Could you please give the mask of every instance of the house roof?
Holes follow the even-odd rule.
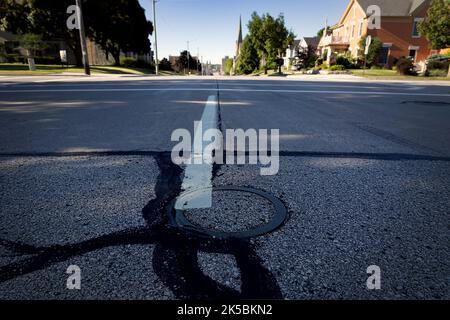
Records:
[[[307,44],[307,45],[315,47],[319,46],[318,45],[320,40],[319,37],[304,37],[304,39]]]
[[[369,0],[356,0],[364,11],[367,12],[367,8],[372,5],[376,5],[380,7],[381,11],[381,16],[389,17],[390,16],[396,17],[409,16],[413,14],[416,10],[424,4],[431,1],[429,0]]]
[[[302,40],[296,39],[298,40],[294,40],[293,42],[289,47],[289,49],[293,50],[294,48],[298,47],[301,41]]]
[[[381,17],[407,17],[412,15],[420,8],[425,4],[429,4],[431,0],[350,0],[346,9],[340,19],[338,25],[342,25],[343,22],[353,6],[354,3],[357,3],[362,9],[362,10],[367,13],[368,6],[375,5],[381,8]]]

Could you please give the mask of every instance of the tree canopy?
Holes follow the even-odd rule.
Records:
[[[197,70],[201,71],[201,67],[198,60],[194,59],[189,52],[189,55],[186,49],[184,51],[180,53],[180,55],[176,61],[176,67],[178,70],[178,72],[189,69],[187,68],[189,67],[191,71],[192,70]],[[189,58],[189,62],[188,64],[188,60]]]
[[[373,37],[372,40],[371,45],[370,45],[366,61],[368,66],[372,66],[377,64],[383,45],[382,41],[377,37]],[[361,60],[365,60],[364,49],[366,46],[366,42],[367,36],[364,36],[360,41],[359,45],[362,50],[360,50],[360,54],[359,59]]]
[[[325,30],[324,26],[323,28],[322,28],[317,32],[317,36],[320,40],[323,36],[323,34]]]
[[[153,24],[146,19],[144,10],[140,5],[138,0],[82,0],[83,13],[86,30],[86,35],[100,45],[105,52],[112,55],[116,64],[120,64],[120,51],[126,52],[147,53],[151,51],[149,37],[153,32]],[[62,39],[74,53],[77,58],[77,63],[82,64],[78,30],[69,30],[66,25],[68,17],[67,8],[75,3],[71,0],[31,0],[18,3],[14,0],[4,0],[4,12],[0,24],[6,30],[18,34],[24,34],[28,33],[42,35],[43,40],[49,40]]]
[[[259,66],[259,62],[258,53],[256,49],[252,44],[249,36],[246,36],[244,40],[242,45],[239,59],[237,63],[236,69],[236,73],[241,74],[250,74],[256,70],[257,70]]]
[[[248,28],[249,32],[246,47],[244,52],[241,52],[241,56],[244,53],[242,62],[240,62],[240,70],[250,70],[253,66],[244,64],[247,62],[253,63],[254,59],[249,59],[248,55],[252,52],[256,52],[258,59],[261,63],[265,71],[279,67],[279,61],[289,44],[291,44],[295,37],[292,31],[289,31],[286,27],[284,17],[281,13],[276,19],[269,14],[265,14],[261,16],[254,12],[248,24]]]
[[[450,47],[450,0],[432,0],[428,13],[427,17],[419,26],[419,32],[425,36],[430,43],[432,48],[437,50],[440,49],[444,49]]]

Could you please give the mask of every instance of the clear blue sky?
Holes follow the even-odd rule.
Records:
[[[237,37],[239,15],[242,15],[244,36],[247,31],[246,25],[253,11],[257,11],[260,14],[268,12],[276,17],[279,13],[284,13],[287,27],[292,29],[297,36],[314,36],[325,23],[325,18],[328,17],[329,25],[337,22],[348,4],[348,0],[322,0],[318,1],[306,0],[160,0],[157,4],[157,17],[158,37],[159,59],[173,55],[177,55],[187,47],[186,41],[190,40],[190,48],[192,55],[197,55],[197,47],[204,61],[208,60],[214,63],[221,63],[221,58],[226,55],[233,56]],[[153,21],[151,0],[138,0],[145,9],[149,20]]]

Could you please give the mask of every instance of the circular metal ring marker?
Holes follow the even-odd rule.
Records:
[[[259,190],[243,187],[236,187],[227,186],[223,187],[217,187],[213,188],[213,192],[222,191],[228,191],[248,193],[256,195],[265,199],[272,203],[274,210],[274,214],[271,220],[267,223],[248,230],[236,232],[229,232],[217,231],[201,227],[194,224],[187,219],[185,215],[185,210],[179,210],[175,209],[175,204],[177,199],[173,200],[169,205],[167,210],[169,215],[171,225],[180,229],[197,234],[197,235],[221,240],[236,239],[245,239],[260,236],[266,234],[275,230],[284,224],[288,216],[287,210],[283,203],[279,199],[268,193]],[[186,193],[184,196],[191,196],[197,193],[201,193],[201,189]],[[180,201],[182,198],[178,198]]]

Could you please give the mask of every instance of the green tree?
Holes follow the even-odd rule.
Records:
[[[188,53],[186,49],[185,51],[181,52],[180,55],[176,61],[176,68],[178,69],[178,73],[189,68],[190,70],[186,71],[188,72],[191,70],[198,70],[200,66],[198,60],[194,59],[189,52],[189,56]],[[188,61],[188,55],[189,57],[189,64]]]
[[[450,0],[432,0],[430,7],[428,11],[427,17],[419,26],[419,32],[425,36],[430,43],[432,48],[436,50],[443,49],[450,47]],[[448,77],[450,77],[450,66],[448,72]]]
[[[239,74],[250,74],[256,70],[257,70],[259,66],[259,62],[258,53],[256,49],[253,45],[249,36],[246,36],[243,42],[239,58],[237,65],[237,70],[235,71]]]
[[[149,37],[153,32],[153,27],[152,23],[146,20],[145,12],[137,0],[97,0],[95,1],[87,1],[85,7],[83,7],[83,12],[85,16],[85,22],[88,29],[88,34],[105,50],[107,54],[111,54],[114,59],[116,65],[120,65],[120,52],[133,52],[143,54],[150,52],[150,42]],[[100,16],[92,14],[98,12],[103,12]]]
[[[26,52],[26,57],[28,61],[30,71],[36,71],[35,64],[35,59],[39,52],[44,50],[49,46],[42,40],[42,36],[30,33],[22,35],[20,42],[20,48]]]
[[[275,69],[277,66],[280,72],[281,68],[279,62],[288,45],[293,42],[295,35],[286,28],[284,17],[281,13],[275,20],[269,13],[261,16],[254,12],[248,24],[249,36],[249,40],[253,47],[257,51],[259,59],[262,63],[265,72],[266,74],[269,68]]]
[[[127,52],[146,53],[150,52],[150,45],[149,36],[153,31],[152,23],[146,20],[144,10],[137,0],[82,0],[83,12],[87,36],[99,44],[107,53],[112,55],[116,64],[120,64],[120,51]],[[66,25],[67,20],[69,16],[66,12],[68,7],[74,4],[72,0],[30,0],[18,3],[14,0],[3,0],[6,14],[0,19],[0,25],[6,30],[18,34],[32,33],[42,35],[43,40],[52,40],[59,39],[63,40],[76,56],[77,64],[81,66],[82,62],[79,35],[78,30],[69,30]]]
[[[30,2],[26,1],[22,2],[19,2],[15,0],[2,0],[0,7],[0,26],[4,28],[5,30],[20,34],[31,33],[31,24],[29,20],[30,13],[31,11]]]
[[[160,70],[167,71],[171,71],[173,70],[172,66],[170,62],[167,58],[163,58],[159,63],[159,66]]]
[[[322,38],[325,28],[321,28],[317,33],[317,36],[320,40]]]
[[[227,59],[225,66],[226,69],[225,72],[226,75],[231,75],[231,71],[233,67],[234,61],[232,58],[228,58],[230,59]]]
[[[376,37],[372,37],[372,41],[370,46],[369,49],[366,62],[369,67],[377,64],[381,51],[383,45],[382,41],[378,38]],[[365,54],[366,40],[367,36],[364,36],[360,41],[359,45],[362,49],[360,50],[359,59],[363,61],[364,61],[365,57],[364,52]]]

